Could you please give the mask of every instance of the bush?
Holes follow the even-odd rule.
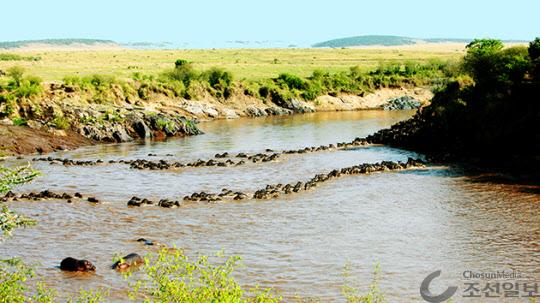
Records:
[[[5,53],[1,53],[0,56],[0,61],[37,61],[41,60],[41,57],[39,57],[27,56],[27,57],[16,54]]]
[[[231,94],[232,91],[231,86],[233,79],[233,77],[231,73],[223,69],[214,67],[206,71],[201,74],[201,80],[206,81],[215,91],[214,95],[219,98],[223,97],[227,99]]]
[[[15,186],[29,182],[39,175],[39,172],[33,170],[28,166],[19,167],[14,169],[10,169],[2,166],[0,166],[0,194],[4,194],[10,190]],[[2,231],[4,236],[10,235],[12,230],[18,227],[23,227],[35,224],[33,220],[28,219],[11,211],[6,207],[4,206],[0,212],[0,228]],[[3,292],[1,291],[3,283],[0,281],[0,294]],[[0,295],[0,303],[3,296]]]
[[[66,130],[70,128],[70,122],[67,118],[59,116],[56,116],[52,121],[53,128],[54,127],[58,129],[65,130]]]
[[[307,87],[302,93],[301,96],[306,100],[307,100],[311,101],[316,99],[317,97],[322,95],[323,91],[322,85],[318,82],[311,82]]]
[[[175,62],[175,68],[180,68],[182,67],[190,64],[189,61],[182,59],[177,59]]]
[[[19,117],[15,117],[17,118],[13,118],[12,121],[15,126],[27,126],[27,122],[26,119],[24,119]]]
[[[24,73],[24,68],[18,66],[14,66],[7,69],[7,74],[12,80],[11,85],[16,88],[19,87]]]
[[[42,82],[41,78],[34,76],[28,76],[19,81],[19,85],[17,89],[15,91],[15,95],[18,97],[23,98],[27,98],[38,95],[42,92],[42,88],[41,83]]]
[[[283,84],[285,85],[290,89],[294,89],[301,90],[306,89],[307,85],[306,81],[299,77],[295,75],[285,73],[278,75],[277,81],[279,84]]]
[[[248,96],[257,97],[255,98],[260,98],[261,96],[259,92],[260,88],[260,84],[256,82],[243,82],[242,85],[244,89],[244,94]]]
[[[188,257],[178,250],[162,249],[156,258],[149,257],[145,258],[145,263],[142,267],[142,272],[147,276],[129,284],[133,290],[129,293],[132,300],[142,296],[151,299],[156,302],[274,302],[280,302],[282,298],[274,296],[270,290],[260,290],[256,289],[252,292],[245,291],[232,276],[239,260],[238,257],[225,258],[221,253],[212,258],[217,260],[211,262],[209,257],[201,256],[193,260]]]
[[[294,94],[289,90],[286,88],[281,88],[275,87],[277,88],[273,88],[270,92],[270,97],[272,101],[276,104],[280,106],[284,106],[289,101],[294,98]]]
[[[373,278],[371,284],[369,285],[369,289],[368,293],[364,295],[360,294],[359,290],[353,286],[349,285],[353,283],[350,281],[349,266],[346,265],[343,273],[345,284],[342,288],[342,293],[345,298],[347,303],[383,303],[387,302],[384,295],[380,289],[379,284],[380,266],[378,263],[373,273]]]
[[[178,81],[183,82],[185,87],[188,87],[190,83],[198,78],[198,74],[194,70],[191,63],[185,60],[180,59],[175,62],[175,68],[171,70],[167,71],[162,74],[160,78],[168,81]]]
[[[106,75],[94,74],[93,76],[87,77],[83,79],[84,82],[88,82],[93,85],[95,89],[101,90],[105,90],[111,87],[111,85],[116,83],[118,82],[116,78],[115,77],[110,75]]]

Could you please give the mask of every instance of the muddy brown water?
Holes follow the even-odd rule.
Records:
[[[195,191],[219,192],[223,187],[251,192],[268,184],[283,183],[309,179],[315,174],[342,167],[385,160],[401,161],[421,155],[399,149],[372,146],[346,150],[282,156],[277,162],[230,167],[187,168],[176,171],[148,171],[134,170],[120,164],[85,167],[67,167],[40,162],[32,164],[44,174],[33,183],[17,188],[17,193],[48,189],[59,192],[80,192],[94,195],[104,201],[96,206],[82,201],[68,204],[64,201],[10,202],[11,208],[38,221],[38,226],[14,231],[14,236],[0,244],[0,257],[18,257],[38,265],[37,270],[49,284],[66,295],[82,288],[111,287],[111,300],[121,302],[127,283],[120,274],[109,269],[114,255],[135,252],[143,254],[156,250],[136,242],[141,237],[185,249],[188,254],[211,253],[222,250],[228,255],[240,255],[245,265],[235,275],[244,285],[274,287],[289,301],[298,296],[326,302],[342,301],[343,270],[346,264],[354,286],[366,293],[376,263],[381,265],[380,286],[390,302],[421,301],[419,289],[422,278],[440,268],[444,274],[433,286],[434,292],[453,284],[463,286],[462,272],[466,270],[519,270],[528,280],[540,282],[540,198],[538,188],[483,180],[457,167],[430,166],[426,169],[343,177],[320,185],[314,190],[264,201],[252,200],[212,204],[198,203],[172,209],[153,207],[129,208],[125,205],[131,196],[178,199]],[[146,154],[173,155],[160,157],[167,160],[188,161],[212,158],[214,154],[225,152],[261,152],[267,148],[282,150],[347,141],[364,136],[411,116],[411,112],[362,111],[206,122],[200,125],[206,135],[142,144],[120,144],[92,146],[52,155],[71,159],[161,159]],[[61,259],[68,256],[90,259],[97,267],[96,275],[66,274],[57,269]],[[8,160],[9,164],[24,163],[24,160]]]

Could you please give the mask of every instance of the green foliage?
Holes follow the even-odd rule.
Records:
[[[39,172],[33,170],[28,166],[19,167],[14,169],[10,169],[2,166],[0,166],[0,195],[10,190],[15,186],[29,182],[39,175]],[[0,215],[0,229],[2,230],[3,234],[9,236],[12,230],[18,227],[30,226],[36,223],[32,220],[28,219],[11,211],[7,207],[3,206]]]
[[[180,67],[188,65],[190,64],[189,61],[182,59],[177,59],[175,62],[175,68],[182,68]]]
[[[185,60],[178,59],[175,63],[175,68],[171,70],[164,72],[161,76],[162,79],[166,79],[170,81],[178,81],[183,83],[187,88],[191,82],[199,77],[198,73],[194,70],[192,64]]]
[[[26,119],[18,117],[16,117],[12,119],[13,124],[16,126],[27,126],[27,122]]]
[[[28,166],[23,166],[12,169],[0,166],[0,194],[5,193],[13,188],[14,186],[30,182],[32,180],[39,175],[39,172],[32,169]]]
[[[111,75],[105,75],[95,74],[88,76],[83,77],[75,76],[68,76],[64,77],[63,81],[65,86],[80,91],[87,93],[91,102],[103,104],[115,99],[113,91],[113,87],[117,86],[121,88],[124,82],[117,79]]]
[[[290,89],[295,89],[302,90],[306,88],[307,87],[307,83],[301,78],[295,75],[284,73],[279,75],[277,79],[277,83],[285,85]]]
[[[201,78],[208,82],[209,83],[211,87],[216,88],[219,86],[228,86],[232,83],[233,78],[232,74],[228,72],[223,69],[214,67],[202,73]]]
[[[316,99],[317,97],[322,95],[324,90],[323,85],[319,82],[312,82],[305,86],[307,87],[302,91],[301,96],[306,100],[307,100],[311,101]]]
[[[41,57],[25,56],[27,57],[16,54],[6,53],[0,53],[0,61],[37,61],[41,60]]]
[[[528,52],[531,60],[536,60],[540,58],[540,37],[538,37],[534,39],[536,40],[531,41],[529,45]]]
[[[498,58],[497,54],[503,47],[501,40],[487,39],[476,39],[467,46],[467,53],[464,59],[463,67],[465,71],[469,73],[477,83],[487,82],[491,82],[497,77],[494,63]]]
[[[508,82],[516,83],[523,80],[530,64],[530,60],[527,48],[523,47],[514,47],[503,50],[503,46],[502,42],[498,40],[485,39],[483,40],[476,40],[467,46],[468,51],[464,59],[463,67],[473,78],[479,87],[479,89],[500,89],[512,84]]]
[[[271,291],[257,289],[254,293],[243,290],[236,280],[231,276],[237,266],[239,257],[224,258],[223,254],[218,254],[214,257],[217,261],[209,261],[212,259],[203,255],[193,261],[179,250],[162,249],[154,260],[150,257],[145,259],[145,263],[141,269],[145,276],[130,284],[132,288],[129,296],[133,299],[143,297],[145,302],[255,302],[280,302],[282,298],[274,296]]]
[[[50,303],[59,302],[57,299],[57,291],[50,289],[42,280],[31,284],[31,280],[37,278],[34,268],[26,265],[19,259],[9,259],[7,260],[0,260],[0,303],[24,303],[28,302],[37,303]],[[66,301],[69,303],[92,303],[105,302],[106,293],[99,290],[80,290],[75,298],[71,298]]]
[[[221,97],[228,98],[231,94],[231,86],[233,79],[232,73],[226,71],[223,69],[215,67],[203,72],[200,76],[201,80],[208,82],[211,88],[215,89],[215,96],[219,98]]]
[[[0,94],[0,117],[8,117],[15,113],[16,109],[16,100],[15,98],[12,94],[8,93],[6,94]]]
[[[475,39],[466,46],[468,53],[478,56],[488,55],[492,54],[501,50],[504,46],[501,40],[493,39]]]
[[[521,46],[504,48],[500,42],[495,40],[476,40],[469,47],[461,67],[469,75],[456,77],[436,93],[430,106],[424,108],[411,120],[394,126],[389,130],[383,130],[374,136],[375,140],[381,143],[391,144],[432,154],[456,157],[460,159],[473,159],[483,165],[516,172],[538,174],[538,170],[534,168],[540,165],[538,161],[540,134],[537,130],[540,104],[534,97],[540,94],[540,79],[535,75],[537,71],[535,63],[530,56],[531,50]]]
[[[166,302],[189,303],[207,302],[222,303],[274,303],[283,302],[282,297],[276,294],[273,289],[256,286],[250,289],[242,288],[233,276],[239,265],[240,257],[227,257],[221,252],[210,257],[202,255],[195,258],[188,257],[181,251],[175,248],[163,248],[155,255],[150,254],[144,258],[144,264],[140,266],[136,275],[129,271],[124,272],[124,276],[128,282],[129,288],[126,300],[141,302]],[[45,303],[59,302],[56,291],[48,287],[36,274],[33,267],[25,265],[21,259],[0,260],[0,303],[24,302]],[[361,295],[358,290],[351,286],[350,276],[347,270],[344,274],[345,285],[342,292],[348,302],[375,303],[382,303],[386,301],[379,287],[379,279],[380,267],[376,265],[374,277],[367,294]],[[109,289],[87,290],[81,289],[71,298],[66,301],[70,303],[90,303],[107,302],[109,298]],[[115,257],[112,262],[121,260],[121,257]]]
[[[27,280],[35,276],[34,271],[30,268],[26,266],[18,259],[11,259],[7,260],[2,260],[0,267],[0,303],[23,303],[27,302],[26,292],[30,290],[28,285],[24,284]]]
[[[24,73],[24,68],[23,68],[19,66],[14,66],[7,69],[7,74],[12,80],[11,84],[16,88],[17,87],[19,87]]]
[[[261,84],[257,82],[242,82],[242,85],[244,89],[244,93],[245,95],[254,97],[259,98],[261,97],[259,93],[260,87]]]
[[[53,126],[54,127],[58,129],[65,130],[66,130],[70,128],[70,122],[68,118],[61,116],[56,116],[51,122]]]
[[[174,129],[176,125],[175,122],[165,118],[158,118],[156,121],[156,126],[159,130],[170,131]]]
[[[342,293],[346,299],[346,302],[351,303],[383,303],[387,302],[379,286],[380,264],[377,264],[373,273],[373,279],[369,287],[368,293],[364,295],[361,295],[358,289],[350,285],[352,281],[350,281],[350,265],[345,266],[343,275],[344,275],[345,284],[342,288]]]
[[[29,219],[10,210],[6,206],[2,206],[2,208],[0,211],[0,228],[4,236],[10,236],[12,231],[16,228],[21,227],[33,226],[37,223],[33,220]],[[3,238],[0,236],[0,240]]]
[[[23,81],[19,80],[19,84],[17,89],[14,92],[17,97],[22,98],[28,98],[39,95],[42,91],[43,90],[41,85],[42,79],[38,77],[34,76],[27,76],[22,79],[22,80]]]

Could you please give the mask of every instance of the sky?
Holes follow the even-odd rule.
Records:
[[[198,0],[194,1],[176,0],[90,0],[84,1],[62,0],[25,0],[9,1],[5,0],[0,5],[0,41],[9,41],[54,38],[85,38],[106,39],[122,42],[169,42],[190,47],[225,47],[233,41],[257,41],[261,44],[309,46],[314,43],[337,38],[362,35],[394,35],[423,38],[466,38],[489,37],[504,39],[530,40],[540,35],[540,0],[455,0],[449,1],[429,0],[334,0],[328,1],[306,0]]]

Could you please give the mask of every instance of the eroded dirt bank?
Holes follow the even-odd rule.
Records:
[[[337,96],[320,96],[316,100],[308,102],[296,99],[275,103],[244,95],[237,95],[225,100],[206,95],[198,100],[177,99],[157,94],[147,101],[131,102],[120,93],[108,104],[98,104],[85,100],[81,95],[60,84],[53,83],[48,86],[45,94],[37,100],[22,100],[8,110],[18,113],[19,117],[0,120],[0,155],[9,155],[45,153],[61,149],[73,149],[83,145],[105,142],[125,142],[144,139],[161,139],[174,136],[196,135],[201,133],[196,124],[201,121],[216,119],[233,119],[241,117],[257,117],[273,115],[283,115],[323,111],[348,111],[370,109],[411,109],[427,103],[432,97],[431,91],[424,88],[384,88],[363,96],[342,94]]]

